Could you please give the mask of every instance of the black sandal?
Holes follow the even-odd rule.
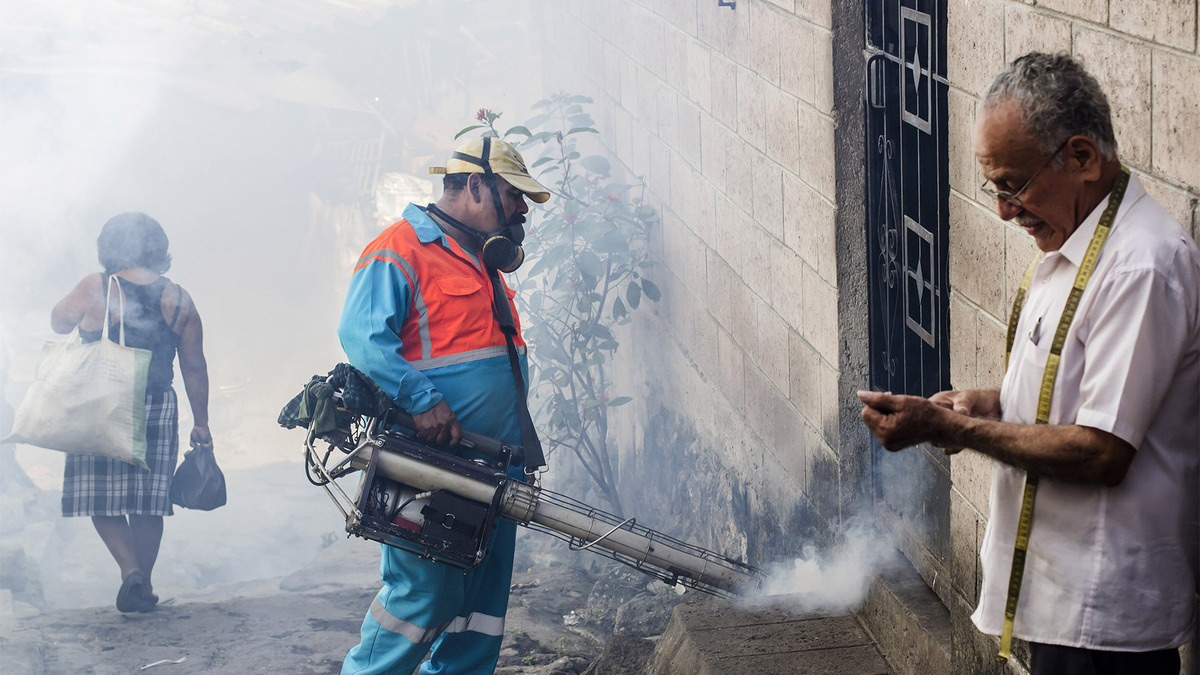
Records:
[[[123,582],[116,599],[116,607],[120,612],[125,613],[143,611],[144,602],[145,580],[141,571],[133,571]]]

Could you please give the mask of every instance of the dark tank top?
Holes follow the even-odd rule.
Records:
[[[180,337],[172,330],[179,314],[178,303],[170,324],[164,319],[161,307],[162,295],[170,280],[162,276],[148,284],[136,284],[120,278],[120,285],[125,297],[124,321],[126,346],[150,350],[152,355],[148,373],[147,394],[159,394],[169,389],[173,381],[174,360]],[[110,339],[114,342],[119,342],[119,323],[116,315],[120,308],[118,296],[114,287],[112,312],[113,320],[110,324]],[[95,342],[101,338],[102,331],[88,331],[80,329],[80,335],[83,342]],[[103,275],[103,286],[107,289],[109,274]]]

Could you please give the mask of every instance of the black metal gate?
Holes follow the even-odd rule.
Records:
[[[927,396],[949,387],[948,176],[947,141],[946,0],[868,0],[866,11],[867,120],[866,125],[870,379],[873,390]],[[949,464],[944,454],[929,447],[889,454],[876,443],[872,454],[877,499],[940,560],[947,560],[949,531]]]

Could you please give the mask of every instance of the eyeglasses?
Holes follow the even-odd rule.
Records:
[[[990,181],[985,181],[979,188],[982,192],[1018,208],[1023,207],[1023,203],[1020,197],[1032,184],[1045,167],[1063,150],[1070,138],[1068,138],[1045,160],[1021,188],[1014,192],[1003,191],[989,185]]]

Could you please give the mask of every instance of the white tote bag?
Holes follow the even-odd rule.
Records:
[[[81,344],[78,327],[63,342],[48,342],[43,348],[35,379],[16,412],[12,433],[3,441],[27,444],[70,453],[105,456],[146,468],[146,428],[145,395],[151,351],[124,346],[124,296],[119,282],[114,275],[109,280],[102,338],[96,342]],[[110,310],[108,299],[115,281],[121,307],[119,345],[109,340]]]

